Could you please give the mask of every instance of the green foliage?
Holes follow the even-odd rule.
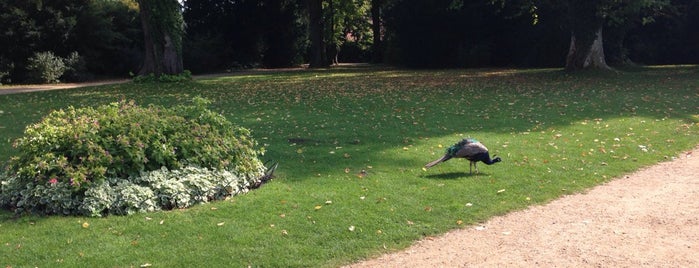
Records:
[[[178,0],[138,0],[139,6],[142,12],[146,9],[150,15],[147,19],[151,28],[151,36],[156,39],[156,44],[165,44],[164,36],[169,36],[174,44],[177,52],[181,54],[182,52],[182,42],[185,30],[184,27],[185,26],[181,11],[182,7]]]
[[[111,179],[97,184],[87,190],[84,199],[79,207],[79,214],[94,216],[101,216],[107,214],[126,215],[141,212],[150,212],[165,209],[182,209],[198,204],[216,200],[222,200],[231,196],[246,192],[254,180],[247,177],[242,177],[225,170],[216,170],[189,166],[178,170],[169,170],[164,167],[162,169],[143,173],[139,176],[132,177],[128,180],[121,180]]]
[[[33,57],[29,58],[27,69],[30,73],[30,80],[43,83],[56,83],[60,82],[59,78],[63,75],[67,68],[63,59],[55,55],[50,51],[45,52],[36,52]]]
[[[58,83],[63,79],[69,81],[80,81],[85,80],[88,76],[84,59],[75,51],[71,53],[65,58],[57,56],[50,51],[47,52],[36,52],[33,57],[29,59],[27,68],[29,72],[29,80],[34,82],[45,83]]]
[[[132,0],[116,0],[112,1],[96,0],[91,0],[89,5],[82,7],[82,11],[78,17],[78,23],[71,34],[70,43],[66,45],[70,51],[79,51],[85,62],[86,71],[93,74],[126,77],[130,71],[135,71],[142,63],[143,34],[139,17],[138,5]]]
[[[136,83],[155,83],[159,82],[164,83],[179,83],[193,80],[192,79],[192,73],[188,70],[184,70],[184,72],[179,74],[162,74],[158,75],[151,73],[147,75],[142,75],[136,76],[132,79]]]
[[[192,106],[181,105],[170,109],[157,106],[140,107],[131,102],[123,101],[95,108],[72,108],[53,111],[40,122],[27,127],[24,135],[13,143],[18,153],[10,160],[1,191],[0,205],[13,208],[19,213],[27,211],[42,214],[78,214],[99,215],[104,212],[120,214],[186,206],[199,202],[204,202],[240,192],[240,186],[224,193],[222,189],[231,185],[243,185],[262,176],[264,169],[257,156],[263,152],[253,148],[257,145],[247,129],[236,126],[222,116],[207,109],[208,100],[196,97]],[[173,201],[157,195],[163,180],[180,180],[201,195],[189,193],[194,202]],[[149,172],[164,169],[167,174],[156,180]],[[205,184],[211,187],[204,187],[199,182],[205,180],[208,174],[211,179],[219,179]],[[175,170],[189,168],[184,175]],[[169,193],[179,194],[185,190],[177,189]],[[197,171],[191,167],[200,167],[205,171]]]
[[[37,52],[52,51],[58,55],[65,55],[70,51],[75,50],[68,47],[74,30],[78,24],[77,19],[84,6],[88,4],[91,0],[66,0],[44,1],[7,0],[0,2],[0,25],[3,25],[3,29],[0,33],[0,58],[6,58],[14,67],[9,71],[12,81],[26,81],[29,74],[27,68],[29,64],[28,59],[34,57]]]
[[[67,57],[63,59],[66,69],[62,76],[63,80],[77,82],[84,81],[91,77],[88,73],[85,60],[78,52],[74,51],[74,52],[70,53]]]
[[[0,85],[2,85],[3,80],[4,82],[5,76],[6,78],[9,74],[9,71],[6,71],[0,70]]]
[[[247,68],[263,65],[271,68],[296,66],[303,62],[303,58],[306,50],[307,43],[305,2],[289,0],[231,1],[207,0],[191,0],[184,3],[183,16],[187,25],[184,54],[184,66],[195,73],[208,72],[217,72],[239,67]]]

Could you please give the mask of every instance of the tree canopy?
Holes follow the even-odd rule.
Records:
[[[307,62],[313,67],[321,67],[340,62],[380,62],[418,68],[503,66],[540,67],[565,67],[571,70],[595,66],[638,64],[698,63],[699,19],[693,15],[699,11],[699,2],[692,0],[489,0],[474,1],[452,0],[224,0],[152,0],[4,0],[0,5],[0,82],[21,82],[30,78],[26,63],[37,53],[50,52],[65,60],[75,52],[84,64],[83,76],[124,76],[130,73],[176,73],[188,68],[195,72],[210,72],[262,66],[271,68],[296,66]]]

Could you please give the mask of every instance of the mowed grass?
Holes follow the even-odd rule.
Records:
[[[14,216],[9,212],[0,212],[0,265],[8,267],[323,267],[334,267],[406,247],[418,239],[477,224],[493,216],[547,202],[563,195],[579,192],[645,166],[669,160],[699,144],[699,70],[692,66],[679,67],[647,68],[623,72],[569,74],[556,70],[455,70],[421,71],[368,67],[307,71],[250,73],[202,79],[182,84],[128,84],[13,95],[0,95],[0,161],[6,161],[12,154],[11,141],[21,135],[24,128],[54,109],[100,105],[128,98],[140,104],[177,105],[199,95],[214,100],[213,109],[250,130],[267,152],[262,159],[280,162],[276,179],[257,190],[227,200],[183,210],[101,218]],[[468,174],[468,161],[455,159],[423,171],[424,164],[441,156],[447,147],[465,137],[475,137],[504,161],[493,166],[479,165],[480,174]]]

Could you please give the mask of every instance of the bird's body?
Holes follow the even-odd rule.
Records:
[[[474,139],[468,138],[461,141],[447,148],[445,155],[434,161],[426,164],[425,168],[429,168],[439,163],[444,162],[452,158],[464,158],[470,161],[470,172],[472,172],[472,167],[476,166],[476,173],[478,169],[476,165],[479,161],[489,165],[502,161],[499,156],[491,159],[487,148],[480,142]]]

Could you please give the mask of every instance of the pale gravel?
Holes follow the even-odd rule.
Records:
[[[407,249],[347,266],[352,268],[369,267],[699,267],[699,148],[678,155],[675,160],[661,163],[611,181],[581,194],[568,195],[544,205],[534,206],[524,210],[493,218],[484,223],[453,231],[438,237],[430,237],[416,243]]]

